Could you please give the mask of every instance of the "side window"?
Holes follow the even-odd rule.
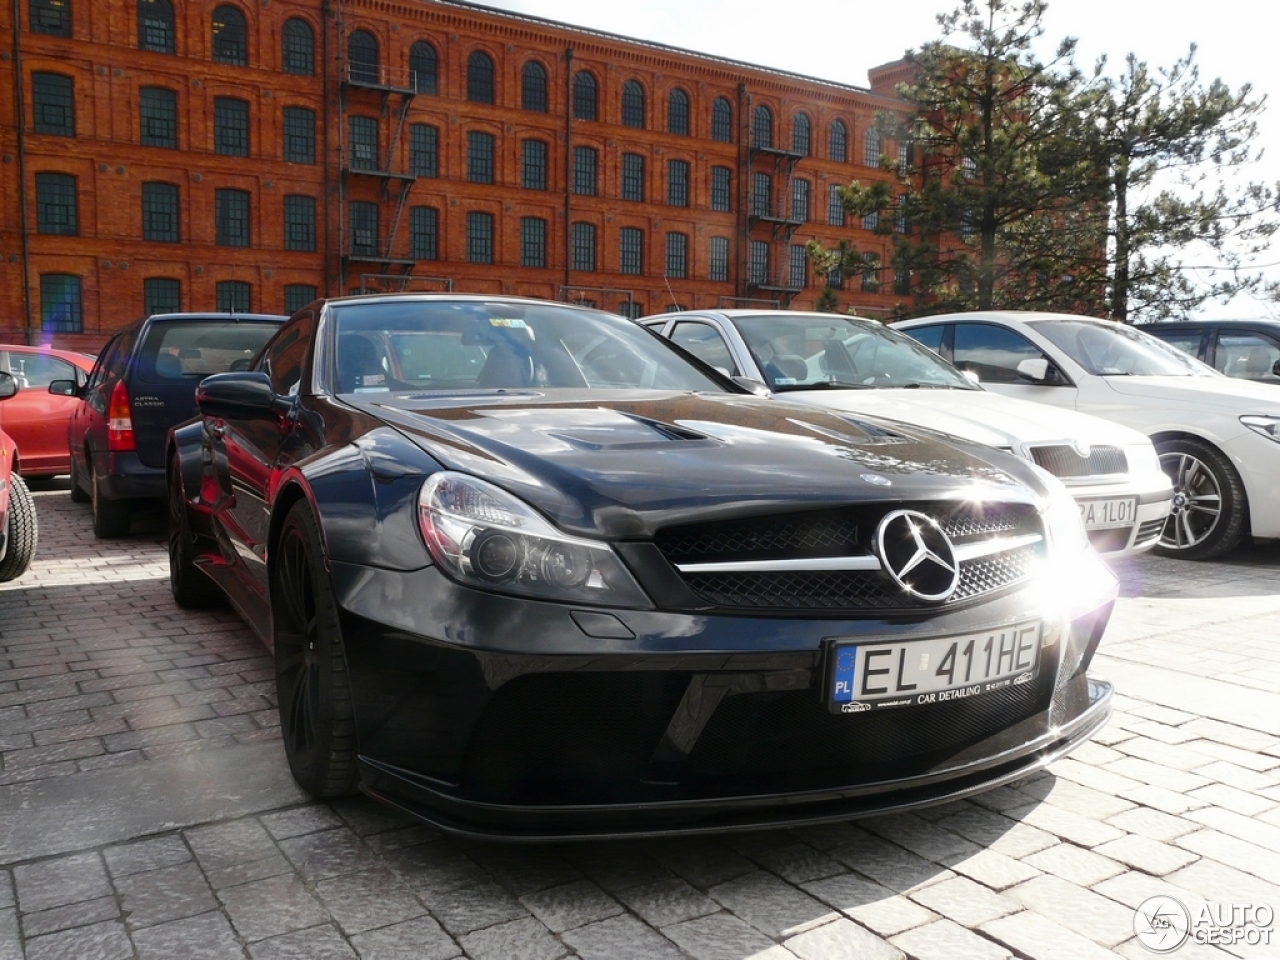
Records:
[[[989,324],[955,324],[954,365],[963,370],[971,370],[977,374],[981,381],[997,383],[1026,383],[1017,374],[1017,364],[1028,359],[1042,359],[1042,352],[1019,333]]]
[[[8,368],[18,381],[19,385],[29,388],[46,388],[54,379],[76,380],[76,371],[72,364],[60,359],[42,354],[29,354],[13,352],[8,354]]]
[[[1275,365],[1280,359],[1280,348],[1268,338],[1253,333],[1237,333],[1222,331],[1217,334],[1215,358],[1215,367],[1221,372],[1233,377],[1274,382],[1280,382],[1280,377],[1275,372]]]
[[[726,344],[718,331],[706,323],[685,321],[676,324],[671,334],[672,341],[678,344],[707,363],[731,375],[735,375],[739,372]]]
[[[946,329],[944,324],[915,327],[902,331],[927,348],[937,353],[941,353],[944,334]]]
[[[88,382],[88,391],[97,387],[109,377],[117,379],[122,378],[132,342],[128,334],[121,334],[108,343],[99,356]]]
[[[1189,331],[1168,334],[1160,336],[1160,339],[1193,357],[1199,359],[1202,336],[1201,331]]]
[[[314,327],[314,314],[310,311],[297,315],[280,330],[264,349],[256,369],[269,375],[274,391],[280,395],[296,396],[299,392],[307,349],[310,344]]]

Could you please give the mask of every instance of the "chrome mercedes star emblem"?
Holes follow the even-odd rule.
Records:
[[[886,515],[877,527],[876,542],[878,554],[886,572],[907,593],[921,600],[934,602],[943,601],[952,595],[959,583],[960,571],[951,542],[937,522],[925,514],[911,510],[896,510]]]

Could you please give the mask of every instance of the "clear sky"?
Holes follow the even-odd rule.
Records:
[[[804,0],[770,4],[754,0],[486,0],[487,5],[864,87],[869,67],[894,60],[940,35],[935,15],[954,9],[951,0],[896,0],[881,4],[842,0]],[[1266,156],[1248,178],[1273,183],[1280,180],[1280,60],[1270,22],[1270,5],[1256,0],[1215,0],[1209,3],[1174,0],[1051,0],[1045,18],[1044,56],[1066,35],[1079,40],[1077,63],[1088,68],[1103,53],[1117,69],[1131,51],[1153,68],[1170,65],[1196,42],[1202,80],[1223,79],[1234,89],[1246,83],[1271,98],[1259,124]],[[1205,315],[1280,316],[1280,305],[1238,299],[1227,307],[1206,306]],[[1257,262],[1275,265],[1266,270],[1271,279],[1280,281],[1280,244],[1277,240],[1274,253]]]

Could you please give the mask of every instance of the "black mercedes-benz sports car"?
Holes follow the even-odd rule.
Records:
[[[321,300],[291,317],[246,371],[213,375],[199,385],[200,417],[169,435],[170,574],[176,601],[195,606],[224,596],[274,651],[283,740],[294,778],[317,797],[362,790],[453,832],[524,839],[680,833],[831,820],[943,802],[1023,777],[1078,745],[1107,720],[1111,686],[1085,674],[1116,599],[1116,582],[1087,544],[1076,505],[1058,482],[1021,459],[919,429],[762,398],[622,317],[557,303],[483,296],[402,295]]]

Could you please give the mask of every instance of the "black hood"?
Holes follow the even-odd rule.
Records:
[[[612,539],[647,538],[660,528],[675,523],[885,500],[912,502],[977,498],[1034,503],[1045,491],[1031,469],[1015,457],[901,424],[829,413],[807,406],[751,396],[635,391],[560,391],[552,392],[352,396],[343,399],[407,435],[446,467],[493,481],[541,510],[563,529]]]

